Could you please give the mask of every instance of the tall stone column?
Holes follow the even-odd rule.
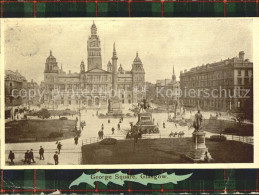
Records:
[[[118,79],[117,70],[117,61],[118,59],[115,47],[115,43],[114,42],[113,49],[112,64],[113,69],[112,72],[112,87],[113,93],[112,91],[112,96],[116,95],[117,91],[117,77]],[[114,93],[115,91],[115,95]]]

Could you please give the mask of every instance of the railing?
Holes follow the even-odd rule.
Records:
[[[82,142],[82,146],[88,144],[96,143],[102,140],[98,138],[100,137],[90,137],[86,139],[83,139]]]
[[[224,135],[227,139],[228,140],[238,141],[241,142],[253,145],[254,143],[254,141],[253,137],[245,136],[230,135]]]
[[[244,136],[228,135],[224,135],[227,139],[228,140],[238,141],[241,142],[253,145],[254,143],[254,141],[252,137]],[[180,138],[185,136],[183,134],[182,136],[176,135],[175,137],[173,136],[170,137],[169,134],[142,134],[142,138],[140,139],[151,139],[168,138]],[[92,137],[82,140],[82,146],[88,144],[96,143],[102,140],[103,139],[99,139],[99,137]],[[124,140],[126,139],[126,135],[111,135],[107,136],[104,136],[104,138],[113,138],[119,140]]]
[[[150,139],[167,138],[179,138],[181,137],[177,135],[174,137],[172,136],[170,137],[169,134],[142,134],[142,138],[140,139]],[[82,142],[82,146],[85,145],[89,144],[96,143],[102,140],[103,139],[99,139],[99,137],[89,137],[91,138],[83,139]],[[119,140],[124,140],[126,139],[126,135],[107,135],[109,136],[104,136],[104,140],[106,138],[113,138]],[[180,136],[182,137],[183,137],[185,136]]]

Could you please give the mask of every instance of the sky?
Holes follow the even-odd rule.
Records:
[[[179,79],[180,71],[185,69],[189,69],[193,67],[238,56],[239,51],[245,51],[245,57],[253,62],[253,30],[252,19],[153,19],[149,18],[127,19],[120,19],[112,18],[108,19],[98,18],[93,18],[97,28],[97,32],[101,41],[102,65],[103,69],[107,70],[107,64],[112,56],[113,44],[115,41],[118,59],[118,66],[120,63],[125,70],[130,70],[137,51],[142,62],[146,73],[146,81],[154,83],[160,79],[171,78],[174,67],[177,79]],[[87,41],[90,34],[90,30],[93,20],[91,19],[6,19],[4,26],[4,59],[5,69],[16,71],[17,70],[29,81],[32,79],[39,83],[44,79],[43,75],[46,59],[49,55],[50,49],[56,58],[59,66],[62,64],[64,71],[79,72],[81,62],[83,59],[87,68]]]

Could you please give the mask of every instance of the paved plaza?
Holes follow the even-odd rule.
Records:
[[[61,152],[59,156],[59,165],[76,165],[81,164],[81,150],[82,142],[88,140],[87,144],[98,137],[98,132],[101,128],[102,124],[104,125],[104,137],[112,137],[118,139],[125,139],[127,133],[130,128],[130,122],[137,123],[137,117],[125,118],[120,125],[120,130],[118,130],[117,125],[119,122],[119,118],[110,118],[110,124],[107,118],[101,119],[96,116],[98,110],[81,110],[81,116],[82,114],[81,120],[86,122],[86,126],[84,128],[78,141],[78,145],[75,145],[74,138],[64,139],[66,140],[60,140],[62,147]],[[31,165],[54,165],[54,161],[53,156],[57,149],[56,140],[51,142],[21,143],[9,143],[5,145],[5,151],[6,165],[9,165],[8,156],[10,149],[15,153],[15,165],[24,165],[24,158],[25,150],[33,149],[35,162]],[[175,126],[175,123],[171,122],[167,122],[168,113],[153,113],[154,123],[159,125],[160,134],[153,135],[143,135],[143,138],[169,138],[169,134],[172,132],[177,132],[184,131],[184,137],[191,137],[192,135],[193,129],[190,129],[186,126]],[[39,150],[41,145],[44,148],[45,152],[44,154],[45,160],[40,160],[39,155]],[[186,111],[185,118],[193,118],[195,113],[194,111],[191,113]],[[207,119],[209,118],[211,113],[207,112],[203,112],[203,117]],[[103,109],[98,111],[99,114],[106,114],[107,110]],[[213,133],[206,132],[206,137],[210,137]],[[113,126],[116,129],[113,135],[111,130]],[[124,113],[127,113],[128,108],[124,108]],[[74,119],[79,116],[75,116],[69,119]],[[165,128],[163,128],[163,122],[165,122]],[[173,112],[169,114],[173,116]]]

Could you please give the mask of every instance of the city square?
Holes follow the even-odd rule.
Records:
[[[136,48],[131,49],[129,53],[121,50],[121,40],[117,42],[115,32],[106,32],[102,26],[106,23],[98,20],[85,22],[80,28],[84,29],[82,38],[87,39],[82,51],[87,56],[86,60],[79,60],[78,65],[72,65],[67,68],[60,61],[66,59],[70,51],[65,50],[65,54],[51,48],[51,42],[45,44],[46,49],[39,54],[38,69],[30,70],[29,65],[26,70],[5,66],[5,166],[72,165],[115,164],[171,164],[194,163],[254,163],[253,98],[253,67],[250,37],[246,41],[248,46],[236,49],[227,56],[219,53],[212,59],[219,59],[214,62],[205,56],[201,64],[194,64],[188,65],[192,57],[185,56],[187,65],[182,67],[176,63],[167,64],[160,72],[152,66],[153,57],[149,52],[145,52],[146,47],[142,44]],[[11,40],[11,36],[15,28],[20,29],[11,22],[6,31],[6,39]],[[102,45],[102,40],[107,41],[106,33],[114,39]],[[18,53],[27,58],[31,55],[18,49]],[[59,26],[58,31],[62,32],[69,28]],[[111,25],[123,28],[121,23]],[[164,57],[158,55],[156,60],[160,61]],[[175,57],[169,54],[165,54],[170,59]],[[55,38],[60,36],[53,31]],[[157,43],[162,51],[164,42],[161,46]],[[99,25],[103,34],[98,31]],[[250,32],[248,27],[243,30]],[[39,25],[44,28],[45,23]],[[63,59],[57,58],[56,54]],[[159,23],[154,22],[154,26]],[[53,25],[53,29],[58,28]]]

